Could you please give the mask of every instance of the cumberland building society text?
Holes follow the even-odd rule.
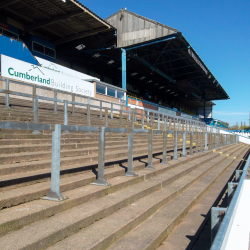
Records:
[[[24,73],[15,71],[14,68],[9,67],[8,70],[9,75],[13,77],[13,76],[31,81],[40,83],[45,85],[49,85],[49,87],[59,88],[59,89],[72,92],[73,93],[77,93],[85,95],[90,96],[93,94],[90,90],[83,88],[85,87],[75,85],[75,86],[68,84],[62,81],[58,81],[54,79],[50,78],[43,78],[38,75],[36,76],[29,74],[28,72]]]

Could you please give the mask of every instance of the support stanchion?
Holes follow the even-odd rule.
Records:
[[[160,114],[158,112],[158,120],[157,123],[158,121],[157,129],[160,130]]]
[[[168,165],[167,158],[167,131],[164,131],[163,134],[163,153],[162,160],[161,164],[164,165]]]
[[[33,115],[34,123],[37,124],[39,123],[39,119],[38,108],[38,98],[39,97],[35,96],[33,104],[34,104],[34,110]],[[31,133],[34,134],[41,134],[41,132],[37,130],[35,130]]]
[[[100,127],[99,130],[99,140],[98,157],[98,177],[96,181],[90,184],[102,186],[106,186],[110,185],[110,184],[106,182],[104,175],[105,161],[105,127]]]
[[[178,157],[177,156],[177,149],[178,135],[177,131],[175,129],[174,134],[174,156],[172,160],[175,161],[179,161]]]
[[[108,109],[109,108],[105,107],[105,127],[108,127]]]
[[[87,126],[91,126],[91,124],[90,119],[91,121],[90,116],[90,105],[88,104],[86,105],[87,111]]]
[[[5,94],[5,107],[3,108],[8,109],[10,108],[9,103],[9,94]],[[5,79],[5,89],[8,90],[9,90],[9,79]]]
[[[61,201],[67,199],[63,197],[63,196],[60,192],[60,155],[61,135],[61,125],[58,124],[54,125],[54,129],[52,132],[52,151],[51,170],[51,188],[49,192],[46,196],[41,198],[42,199],[57,201]]]
[[[197,133],[196,131],[196,145],[195,150],[196,148],[195,153],[199,153],[199,133],[196,128]]]
[[[122,116],[122,112],[123,114],[122,110],[122,108],[119,112],[119,127],[122,128],[122,122],[123,124]]]
[[[102,100],[100,100],[100,117],[98,118],[103,119],[102,112]]]
[[[131,120],[132,124],[131,125],[133,131],[134,128],[134,117],[135,109],[132,109],[132,119]]]
[[[64,125],[68,125],[68,100],[64,100]],[[64,129],[63,134],[68,134],[69,133],[66,129],[65,131]]]
[[[142,129],[144,129],[144,110],[142,110]]]
[[[152,164],[153,158],[153,131],[151,128],[148,133],[148,164],[146,168],[145,169],[153,170],[155,169]]]
[[[72,104],[72,115],[75,115],[75,106],[76,105]],[[72,93],[72,102],[75,102],[75,95],[76,94]]]
[[[57,101],[55,100],[54,103],[54,109],[53,113],[56,114],[57,114]],[[58,90],[54,89],[54,99],[56,99],[57,99],[57,91]]]
[[[199,138],[201,139],[200,142],[200,150],[203,154],[204,150],[204,144],[203,140],[204,136],[204,132],[200,132],[201,137]]]
[[[181,157],[184,158],[188,157],[186,155],[186,132],[183,132],[183,142],[182,149],[182,153]]]
[[[207,137],[208,133],[206,131],[205,134],[205,146],[204,151],[207,151]]]
[[[138,175],[134,173],[133,168],[133,143],[134,133],[133,129],[132,129],[128,131],[128,161],[127,172],[123,175],[128,176],[138,176]]]
[[[111,102],[111,119],[113,119],[113,102]]]
[[[189,155],[193,155],[193,133],[194,132],[190,131],[190,146]]]
[[[86,105],[87,111],[87,126],[91,126],[91,116],[90,111],[91,113],[90,109],[90,105],[88,104]],[[93,132],[89,131],[84,134],[93,134],[91,133]]]
[[[34,113],[35,109],[35,104],[36,90],[36,85],[34,84],[32,89],[33,101],[33,108],[32,110]]]

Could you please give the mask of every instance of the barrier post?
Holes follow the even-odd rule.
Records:
[[[207,151],[207,134],[209,133],[205,132],[205,147],[204,151]]]
[[[182,130],[180,129],[181,127],[181,119],[178,119],[178,131]]]
[[[113,102],[111,102],[111,119],[113,119]]]
[[[64,100],[64,125],[68,125],[68,100]],[[68,134],[69,133],[66,129],[65,131],[64,129],[63,134]]]
[[[158,112],[158,124],[157,129],[160,130],[160,114]]]
[[[98,118],[103,119],[102,112],[102,100],[100,100],[100,117]]]
[[[72,104],[72,115],[75,115],[75,106],[76,105]],[[75,95],[76,94],[72,93],[72,102],[75,102]]]
[[[122,121],[123,123],[122,118],[122,109],[118,112],[120,113],[119,116],[119,127],[122,128]]]
[[[146,168],[146,169],[153,170],[155,169],[152,164],[153,158],[153,131],[151,128],[148,133],[148,164]]]
[[[132,119],[131,120],[132,124],[131,125],[133,131],[134,128],[134,115],[135,111],[136,110],[132,109]]]
[[[36,85],[34,84],[32,89],[33,101],[33,113],[35,110],[35,104],[36,90]]]
[[[3,108],[8,109],[10,108],[9,103],[9,94],[5,94],[5,107]],[[5,79],[5,89],[8,90],[9,90],[9,79]]]
[[[161,164],[164,165],[168,165],[167,158],[167,132],[166,129],[163,133],[163,153],[162,160]]]
[[[193,155],[193,131],[190,131],[190,148],[189,155]]]
[[[166,127],[167,123],[166,117],[164,117],[164,131],[166,131]]]
[[[177,156],[177,149],[178,135],[177,130],[174,130],[174,156],[172,160],[175,161],[179,161],[178,157]]]
[[[54,103],[54,112],[52,113],[57,114],[57,101],[55,100]],[[57,91],[58,90],[54,89],[54,99],[56,99],[57,99]]]
[[[108,127],[108,109],[109,108],[105,107],[105,127]]]
[[[39,97],[35,96],[33,104],[34,104],[34,110],[33,115],[34,123],[37,124],[39,123],[38,108],[38,98]],[[36,130],[33,130],[32,134],[41,134],[40,131]]]
[[[200,133],[201,137],[200,146],[200,151],[203,152],[204,152],[204,143],[203,142],[204,132],[202,132]]]
[[[142,108],[142,129],[144,129],[144,110]]]
[[[99,140],[98,157],[98,177],[96,181],[90,184],[102,186],[106,186],[110,185],[110,184],[106,182],[104,175],[105,161],[105,127],[100,127],[99,130]],[[108,108],[105,108],[105,112],[106,110]]]
[[[153,129],[153,116],[151,116],[150,123],[151,121],[150,127],[151,125],[151,129]]]
[[[198,153],[199,151],[198,147],[199,147],[198,143],[199,145],[199,133],[196,128],[196,148],[195,153]]]
[[[128,131],[128,161],[127,172],[123,175],[128,176],[138,176],[134,173],[133,168],[133,146],[134,130],[132,129]]]
[[[86,105],[87,111],[87,126],[91,126],[90,123],[90,105],[88,104]]]
[[[52,151],[51,170],[51,187],[50,191],[46,196],[41,198],[42,199],[57,201],[61,201],[67,199],[63,197],[63,196],[60,192],[60,156],[61,136],[61,126],[60,124],[56,124],[54,125],[54,129],[52,132]]]
[[[183,139],[182,152],[181,158],[182,156],[182,158],[186,158],[187,157],[186,154],[186,132],[187,131],[183,132]]]

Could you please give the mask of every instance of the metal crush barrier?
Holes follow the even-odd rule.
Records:
[[[26,97],[33,99],[34,122],[38,123],[38,99],[54,102],[54,111],[53,113],[57,114],[57,103],[64,103],[64,115],[66,116],[67,106],[65,102],[72,105],[72,115],[76,114],[75,113],[75,106],[79,106],[86,107],[87,111],[87,123],[90,127],[90,108],[99,109],[100,113],[100,119],[102,119],[103,114],[102,110],[105,109],[105,116],[108,115],[106,108],[110,111],[111,115],[110,116],[112,120],[115,112],[119,113],[120,124],[120,128],[122,128],[122,120],[126,114],[130,122],[132,112],[130,107],[125,106],[120,104],[107,101],[101,100],[94,98],[76,94],[68,92],[49,88],[44,86],[40,86],[16,81],[13,80],[0,78],[1,81],[5,81],[5,89],[0,89],[0,93],[5,93],[5,108],[9,109],[9,94]],[[159,130],[161,125],[166,118],[166,121],[169,125],[169,129],[174,125],[174,131],[177,124],[178,128],[181,124],[188,123],[190,127],[194,124],[199,127],[203,126],[212,131],[214,131],[217,129],[206,126],[204,122],[197,121],[196,117],[195,119],[177,116],[154,110],[146,109],[141,110],[139,113],[137,108],[134,112],[135,121],[137,121],[137,115],[141,118],[140,120],[142,124],[142,129],[144,129],[144,123],[145,119],[149,125],[151,119],[151,125],[154,125],[156,119],[157,123],[157,129]],[[32,87],[32,94],[28,94],[9,90],[9,84],[12,83]],[[47,90],[54,92],[54,98],[52,98],[36,95],[36,88]],[[72,101],[59,99],[57,97],[58,92],[72,96]],[[87,104],[83,103],[75,102],[75,97],[80,97],[87,100]],[[96,101],[100,103],[100,106],[94,105],[90,105],[90,100]],[[103,103],[108,103],[111,107],[103,107]],[[118,109],[114,109],[114,105],[121,107]],[[127,108],[130,110],[124,110],[123,107]],[[34,133],[38,133],[38,131],[34,131]],[[67,121],[67,116],[64,120]],[[68,125],[65,122],[64,125]],[[106,116],[105,119],[106,122]]]
[[[164,130],[142,129],[134,129],[134,116],[132,116],[132,128],[127,129],[123,128],[98,127],[90,126],[82,126],[70,125],[29,123],[13,122],[0,121],[0,129],[23,129],[36,131],[43,130],[52,130],[52,146],[51,169],[51,187],[50,191],[43,199],[58,201],[64,200],[65,199],[60,192],[60,155],[61,135],[62,131],[95,132],[99,132],[98,161],[98,176],[96,181],[92,184],[105,186],[109,185],[106,181],[104,176],[105,162],[105,134],[110,132],[115,133],[128,133],[128,167],[125,176],[136,176],[133,170],[133,137],[135,133],[148,133],[148,163],[146,169],[153,170],[155,169],[153,165],[153,134],[163,134],[163,155],[161,164],[168,164],[166,155],[167,151],[167,138],[169,134],[174,135],[174,161],[178,161],[177,154],[177,139],[178,135],[182,135],[182,157],[186,157],[186,134],[190,132],[190,150],[189,154],[193,155],[193,133],[199,134],[205,134],[205,145],[196,143],[195,153],[199,152],[199,146],[200,148],[200,152],[203,152],[203,146],[205,151],[207,150],[207,136],[213,136],[214,141],[210,140],[209,149],[213,149],[220,145],[225,145],[233,143],[236,143],[236,136],[230,135],[224,135],[227,140],[221,140],[223,139],[218,133],[213,134],[210,132],[202,132],[201,129],[196,127],[196,132],[192,131],[196,126],[189,127],[190,131],[168,130],[165,122]],[[219,143],[213,143],[212,147],[210,142],[215,142]],[[66,119],[63,123],[67,123]],[[64,104],[68,102],[65,100]],[[135,114],[133,110],[132,114]]]

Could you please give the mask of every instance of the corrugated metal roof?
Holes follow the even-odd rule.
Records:
[[[0,13],[8,17],[9,24],[13,24],[25,32],[29,32],[42,37],[56,44],[59,44],[70,41],[70,40],[87,36],[112,29],[113,27],[86,7],[76,0],[69,0],[65,2],[61,0],[8,0],[0,2]]]

